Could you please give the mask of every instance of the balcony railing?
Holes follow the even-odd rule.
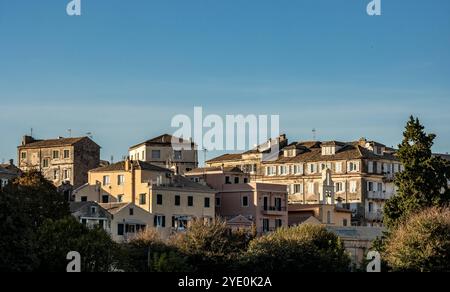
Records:
[[[382,221],[383,219],[383,213],[381,212],[365,212],[365,219],[371,221]]]
[[[386,193],[383,191],[369,191],[368,194],[368,198],[371,199],[378,199],[383,200],[387,199],[386,197]]]
[[[276,206],[264,206],[262,212],[267,215],[279,215],[286,212],[287,210],[287,208],[286,207]]]

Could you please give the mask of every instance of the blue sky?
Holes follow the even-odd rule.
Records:
[[[22,135],[29,132],[31,127],[38,138],[66,137],[69,127],[75,137],[92,131],[95,141],[102,146],[102,157],[106,159],[113,155],[117,158],[125,155],[129,146],[164,132],[174,132],[169,123],[175,114],[192,114],[194,106],[202,106],[207,114],[281,114],[281,131],[288,133],[291,140],[311,140],[311,129],[316,127],[318,139],[354,140],[363,136],[392,146],[399,143],[405,120],[412,114],[419,116],[429,131],[437,133],[435,152],[450,152],[450,0],[382,0],[382,17],[369,17],[366,13],[367,0],[137,0],[130,1],[108,0],[82,0],[82,17],[68,17],[65,11],[68,0],[44,0],[40,1],[0,0],[0,122],[1,128],[0,159],[16,158],[16,148]]]

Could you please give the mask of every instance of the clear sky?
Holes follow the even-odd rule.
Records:
[[[165,132],[171,133],[170,121],[175,114],[192,114],[194,106],[203,106],[207,114],[281,114],[281,132],[286,132],[291,140],[312,140],[312,129],[317,128],[317,139],[353,140],[364,136],[391,146],[399,143],[404,124],[410,114],[418,115],[429,130],[437,134],[435,152],[450,152],[450,0],[382,0],[382,17],[369,17],[366,13],[366,0],[82,0],[82,17],[70,17],[66,15],[67,0],[0,0],[0,159],[16,158],[16,148],[23,134],[29,133],[32,126],[37,138],[51,138],[68,135],[67,129],[72,129],[72,135],[77,137],[91,131],[96,142],[102,146],[102,158],[108,159],[113,154],[117,159],[126,154],[129,146]]]

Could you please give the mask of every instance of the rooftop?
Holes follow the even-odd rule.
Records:
[[[31,137],[27,137],[30,139],[24,141],[24,142],[18,147],[23,149],[30,148],[42,148],[55,147],[68,146],[72,146],[83,140],[87,139],[99,147],[101,146],[99,146],[88,137],[66,138],[62,138],[42,140],[37,140]],[[26,141],[30,141],[31,142],[26,142]]]
[[[172,172],[171,170],[151,164],[147,162],[143,161],[136,160],[132,161],[130,159],[130,161],[135,169],[141,170],[154,171],[161,172],[165,172],[169,173]],[[126,161],[121,161],[116,163],[91,170],[91,172],[108,172],[125,171],[126,169]]]
[[[129,150],[132,150],[143,145],[150,146],[171,147],[173,141],[175,145],[181,146],[179,145],[188,145],[192,147],[195,147],[195,143],[191,141],[187,140],[167,134],[164,134],[159,136],[145,141],[130,147]]]

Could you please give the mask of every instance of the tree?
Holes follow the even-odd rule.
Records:
[[[254,239],[250,244],[245,261],[248,270],[256,273],[279,272],[340,272],[349,271],[350,267],[350,258],[338,237],[334,234],[328,231],[322,226],[305,224],[296,227],[288,228],[282,228],[272,233],[259,238]]]
[[[107,272],[116,267],[117,249],[116,245],[105,231],[99,228],[94,229],[90,229],[80,223],[74,218],[70,216],[59,220],[46,220],[38,230],[36,236],[36,243],[39,248],[37,254],[40,263],[37,270],[49,272],[64,272],[68,263],[66,259],[67,254],[71,251],[79,252],[81,256],[81,272]]]
[[[406,126],[403,136],[403,140],[399,147],[397,155],[400,161],[404,167],[404,171],[396,175],[395,182],[397,189],[396,195],[387,202],[384,209],[384,222],[389,228],[394,227],[411,214],[418,212],[424,208],[435,206],[442,206],[450,202],[450,191],[448,187],[448,181],[450,178],[450,165],[446,160],[432,155],[432,148],[435,135],[425,133],[424,128],[418,119],[411,116]]]
[[[246,250],[249,243],[253,236],[249,233],[244,231],[231,232],[224,221],[217,219],[212,224],[206,224],[201,220],[195,220],[186,233],[179,236],[172,243],[189,258],[190,264],[195,267],[198,272],[210,272],[213,266],[214,271],[228,271],[239,268],[236,264],[241,256]]]
[[[388,240],[385,245],[383,256],[393,271],[426,272],[450,272],[450,208],[443,208],[433,207],[411,216],[408,220],[394,228]]]
[[[50,182],[45,179],[40,172],[35,171],[31,171],[22,174],[21,176],[13,181],[0,191],[0,235],[0,270],[5,271],[32,271],[39,265],[36,251],[38,248],[35,242],[35,234],[38,229],[46,219],[61,219],[70,214],[69,208],[63,197]]]

